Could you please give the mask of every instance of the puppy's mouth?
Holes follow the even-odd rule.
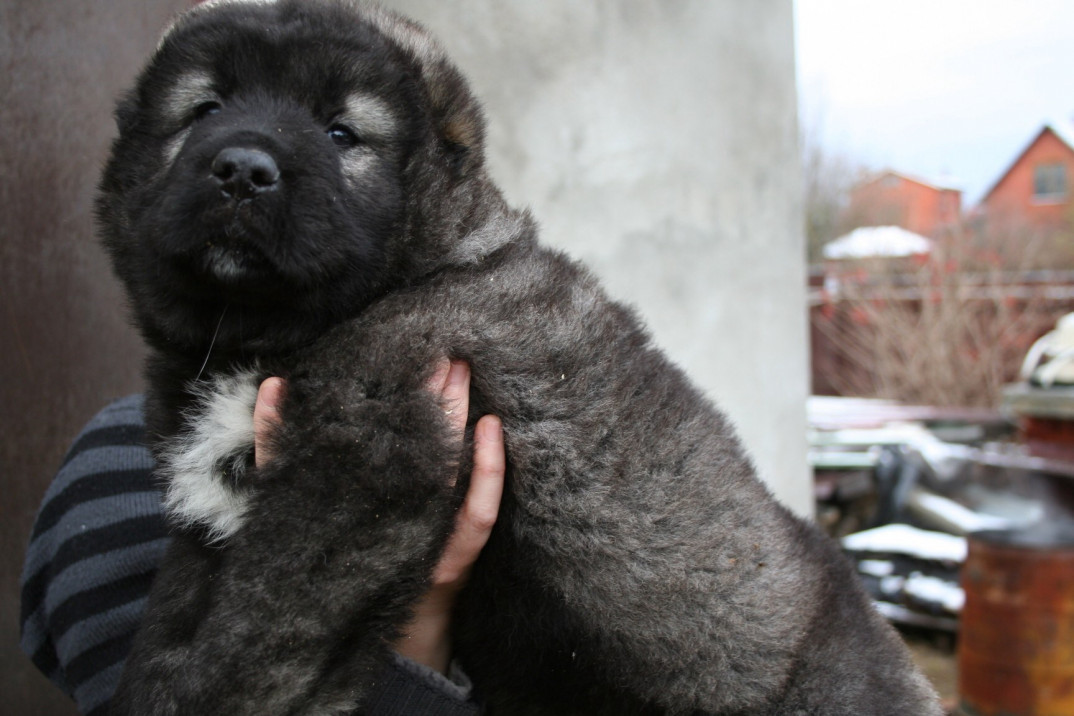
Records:
[[[272,273],[270,264],[262,254],[251,246],[231,243],[215,243],[209,242],[202,253],[200,262],[205,276],[225,285],[239,286],[262,282],[268,279]]]
[[[192,238],[200,235],[201,240],[192,241],[182,254],[187,269],[198,281],[217,284],[227,289],[253,288],[262,283],[272,283],[273,266],[261,248],[268,238],[264,232],[266,218],[249,202],[218,201],[211,203],[196,225]]]
[[[254,246],[246,242],[225,239],[206,241],[197,249],[176,257],[176,265],[181,275],[186,277],[185,283],[195,295],[203,295],[206,291],[224,295],[227,299],[248,303],[262,303],[280,293],[282,289],[280,277],[267,257]]]

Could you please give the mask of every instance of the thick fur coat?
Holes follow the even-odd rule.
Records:
[[[509,469],[499,521],[456,610],[455,653],[493,714],[940,714],[934,696],[888,625],[876,614],[835,545],[776,503],[758,481],[728,422],[657,349],[630,310],[610,300],[585,268],[538,244],[530,217],[507,206],[483,167],[483,115],[461,76],[420,26],[381,9],[346,1],[219,2],[195,8],[174,25],[117,111],[119,134],[102,180],[98,208],[103,237],[150,348],[148,422],[175,538],[112,707],[116,714],[320,714],[348,712],[366,691],[444,547],[469,472],[440,406],[423,386],[444,356],[467,360],[472,368],[471,415],[496,414],[504,424]],[[274,460],[262,470],[251,466],[251,410],[259,381],[272,374],[288,380]]]

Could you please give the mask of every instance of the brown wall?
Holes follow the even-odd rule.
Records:
[[[1071,211],[1074,204],[1074,172],[1074,150],[1060,139],[1049,129],[1045,129],[992,189],[983,201],[989,217],[1000,219],[1018,217],[1028,220],[1031,224],[1042,227],[1058,227],[1072,219]],[[1039,164],[1063,163],[1066,167],[1068,186],[1065,201],[1043,203],[1034,199],[1034,171]]]
[[[110,399],[140,389],[141,342],[128,327],[124,303],[92,231],[92,200],[96,178],[113,131],[111,108],[120,88],[130,82],[142,58],[153,48],[161,28],[175,11],[189,4],[183,0],[113,0],[109,2],[8,0],[0,3],[0,364],[0,638],[0,713],[45,715],[74,713],[67,699],[45,681],[18,649],[18,583],[24,547],[38,503],[66,448],[83,423]]]

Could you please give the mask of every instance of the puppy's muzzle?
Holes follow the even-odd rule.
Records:
[[[280,171],[273,157],[259,149],[233,146],[222,149],[213,160],[211,166],[212,178],[218,185],[222,194],[227,198],[239,201],[252,199],[260,194],[277,189],[280,177]]]

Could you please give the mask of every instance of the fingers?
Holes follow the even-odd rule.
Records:
[[[465,429],[469,405],[470,367],[465,361],[446,360],[438,365],[433,375],[427,384],[428,389],[439,398],[452,429],[460,436]]]
[[[474,558],[483,546],[496,521],[504,486],[506,462],[502,428],[499,418],[491,415],[481,417],[475,429],[474,466],[471,476],[471,484],[463,508],[466,521],[475,534],[483,535],[480,544],[476,545]]]
[[[438,365],[426,387],[439,398],[452,429],[461,437],[465,429],[469,403],[470,368],[465,361],[450,361],[445,359]],[[272,429],[280,420],[278,408],[284,397],[285,382],[281,378],[272,377],[264,380],[259,388],[253,414],[255,454],[255,466],[261,467],[272,459],[269,437]]]
[[[456,517],[455,529],[433,574],[433,585],[414,607],[414,617],[393,646],[399,654],[444,673],[447,668],[451,655],[450,620],[455,600],[475,561],[488,540],[497,517],[504,484],[505,460],[503,437],[499,419],[493,416],[484,416],[475,425],[474,450],[474,465],[467,495]],[[445,360],[437,367],[426,388],[438,398],[461,442],[469,406],[470,367],[465,362]]]
[[[501,422],[494,416],[484,416],[478,422],[475,429],[474,463],[469,490],[456,519],[456,528],[433,575],[434,585],[452,584],[464,579],[486,543],[496,521],[504,485],[505,457]]]
[[[273,458],[269,437],[273,428],[280,422],[279,407],[283,399],[285,385],[283,379],[276,377],[270,377],[261,383],[253,412],[255,467],[261,467]]]
[[[456,519],[456,528],[434,573],[434,585],[454,584],[465,578],[487,541],[497,518],[504,483],[505,459],[502,429],[499,419],[494,416],[484,416],[476,423],[474,443],[474,463],[469,490]],[[436,370],[426,386],[438,397],[452,427],[460,437],[465,429],[469,403],[470,368],[466,362],[445,360]],[[272,459],[271,431],[280,421],[279,407],[284,397],[285,383],[281,378],[273,377],[265,380],[260,386],[253,416],[255,455],[255,466],[261,467]]]
[[[451,361],[446,358],[437,364],[435,371],[427,383],[427,389],[432,393],[439,395],[443,390],[446,383],[447,377],[451,367]]]

